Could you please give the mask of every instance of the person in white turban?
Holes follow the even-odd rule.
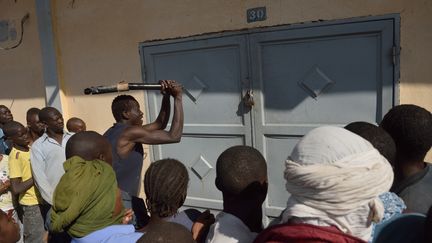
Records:
[[[372,227],[372,222],[379,222],[383,215],[384,209],[381,201],[378,196],[390,189],[394,177],[391,165],[370,143],[361,137],[347,130],[337,127],[325,126],[314,129],[304,136],[295,147],[285,164],[286,168],[284,174],[286,181],[286,189],[291,195],[288,200],[287,207],[282,216],[282,223],[303,224],[318,226],[332,226],[344,233],[368,241],[371,235]]]

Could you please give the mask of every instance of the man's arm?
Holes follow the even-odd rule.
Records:
[[[17,195],[25,192],[33,186],[34,184],[33,178],[31,178],[23,182],[21,177],[17,178],[12,178],[10,179],[11,183],[11,189],[12,193]]]
[[[47,177],[45,173],[45,163],[43,154],[37,146],[33,145],[32,149],[31,150],[31,162],[34,181],[40,192],[43,199],[51,205],[52,205],[52,198],[54,189],[49,182]]]
[[[150,130],[162,130],[166,128],[167,126],[170,115],[170,111],[171,107],[170,102],[170,92],[169,92],[173,85],[177,85],[175,80],[160,80],[159,82],[161,85],[161,92],[163,95],[163,97],[160,111],[158,116],[154,122],[143,126],[145,129]]]
[[[171,88],[171,94],[174,98],[174,111],[172,123],[169,131],[161,130],[148,130],[143,127],[139,126],[132,126],[125,129],[119,137],[117,144],[117,150],[120,157],[126,157],[129,152],[133,149],[135,143],[150,144],[160,144],[175,143],[180,141],[182,136],[184,117],[183,117],[182,94],[182,89],[181,85],[173,85]]]
[[[143,128],[149,131],[156,130],[162,130],[166,128],[170,115],[170,107],[171,109],[170,100],[170,95],[168,94],[164,94],[163,97],[160,111],[158,116],[155,121],[149,124],[143,126]]]

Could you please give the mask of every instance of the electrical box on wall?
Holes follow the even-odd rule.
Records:
[[[8,41],[11,40],[15,40],[17,36],[17,33],[15,28],[13,22],[11,23],[10,21],[4,20],[0,20],[0,42]]]
[[[2,42],[8,40],[8,35],[9,37],[8,30],[8,25],[9,27],[8,21],[0,20],[0,42]]]

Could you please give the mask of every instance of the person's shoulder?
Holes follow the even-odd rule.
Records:
[[[26,151],[19,150],[19,149],[14,148],[12,150],[11,149],[10,158],[18,160],[25,159],[29,159],[30,157],[30,150]],[[13,150],[13,154],[12,152]]]
[[[10,151],[8,159],[11,160],[18,159],[19,155],[19,153],[20,151],[13,147],[12,147],[11,151]]]
[[[68,139],[75,134],[75,133],[67,131],[64,131],[64,138]]]
[[[40,145],[41,147],[41,144],[45,142],[47,138],[48,137],[46,133],[42,134],[42,136],[35,140],[32,145],[31,147],[34,148],[36,147],[37,149]]]

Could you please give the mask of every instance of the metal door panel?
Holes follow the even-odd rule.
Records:
[[[383,112],[391,108],[393,93],[393,69],[391,53],[393,45],[393,20],[385,20],[294,29],[254,34],[250,36],[251,68],[255,95],[254,120],[254,136],[255,146],[264,153],[268,163],[269,183],[268,197],[264,209],[267,216],[274,217],[280,214],[289,196],[285,189],[285,181],[283,177],[284,162],[299,139],[310,130],[320,125],[344,125],[353,121],[362,121],[377,122],[382,118]]]
[[[221,195],[214,185],[216,160],[220,153],[229,147],[242,144],[251,145],[251,121],[250,114],[244,112],[241,103],[243,93],[249,86],[247,75],[246,41],[244,36],[233,36],[233,37],[198,40],[160,45],[143,45],[141,49],[146,67],[146,82],[155,82],[161,79],[175,79],[182,83],[190,94],[183,94],[184,116],[184,131],[181,143],[168,145],[153,146],[153,160],[169,157],[177,158],[185,164],[189,171],[190,181],[186,206],[207,207],[215,209],[222,209]],[[161,95],[156,92],[148,92],[148,98],[150,107],[148,115],[150,121],[155,119],[160,107]]]

